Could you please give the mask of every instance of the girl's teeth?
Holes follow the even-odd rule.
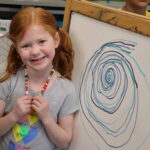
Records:
[[[38,61],[42,59],[43,59],[43,57],[38,59],[34,59],[31,61]]]

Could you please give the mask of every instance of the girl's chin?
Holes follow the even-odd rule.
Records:
[[[138,3],[142,6],[140,7],[144,6],[147,7],[147,6],[149,2],[146,0],[142,0]]]
[[[51,66],[50,64],[47,64],[43,63],[45,64],[34,65],[30,65],[29,69],[30,67],[32,70],[39,71],[43,71],[44,72],[46,70],[50,70]]]

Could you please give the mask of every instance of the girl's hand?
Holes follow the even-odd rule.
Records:
[[[25,115],[29,113],[30,113],[31,109],[32,97],[28,95],[21,97],[20,98],[16,100],[16,103],[12,111],[12,112],[16,118],[18,120]]]
[[[50,116],[50,113],[48,101],[43,97],[43,96],[39,95],[32,98],[32,107],[36,112],[41,121],[45,119]]]

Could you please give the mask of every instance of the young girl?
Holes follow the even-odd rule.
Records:
[[[10,27],[9,34],[9,38],[13,41],[8,56],[8,63],[5,76],[0,81],[0,137],[1,135],[0,144],[0,150],[49,150],[62,149],[67,147],[71,141],[74,117],[73,116],[78,109],[78,104],[76,97],[75,89],[72,83],[69,79],[71,79],[71,74],[73,66],[73,51],[71,46],[71,42],[67,34],[63,30],[58,28],[56,21],[52,15],[47,11],[41,8],[28,7],[22,10],[13,17]]]
[[[150,2],[150,0],[125,0],[125,4],[122,8],[122,10],[123,10],[135,13],[146,16],[150,17],[150,12],[147,11],[147,7]]]

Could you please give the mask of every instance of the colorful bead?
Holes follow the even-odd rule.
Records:
[[[41,95],[43,95],[43,94],[47,88],[48,85],[52,75],[54,73],[54,69],[52,69],[50,75],[46,81],[42,89],[41,90]],[[24,76],[25,78],[25,95],[28,95],[29,93],[29,89],[28,85],[29,79],[27,78],[29,78],[27,73],[26,71]]]

